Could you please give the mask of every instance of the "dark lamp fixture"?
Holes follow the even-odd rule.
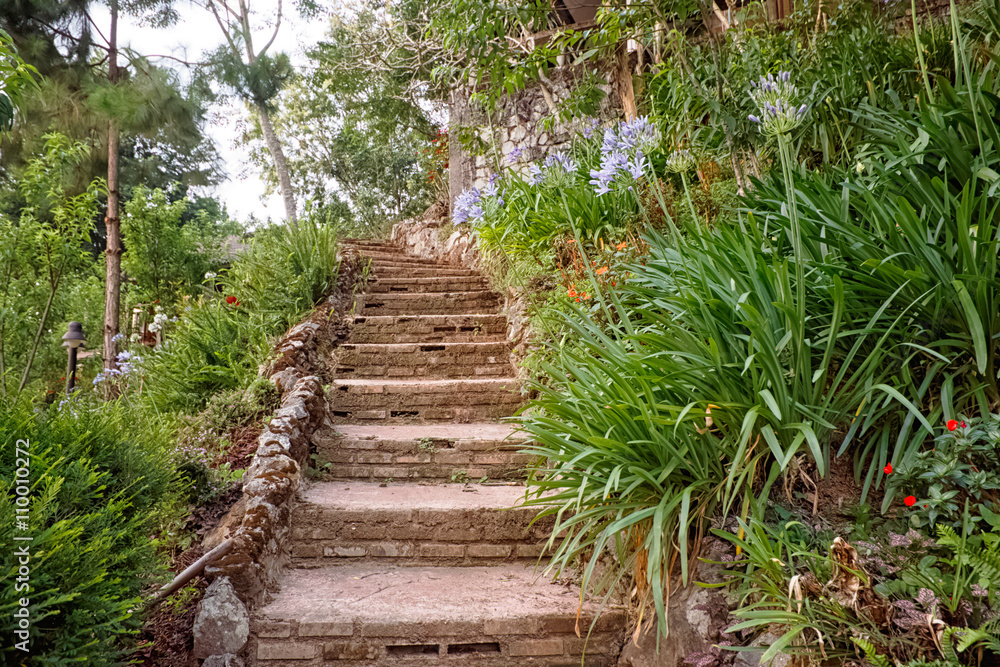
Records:
[[[77,361],[77,350],[84,345],[85,341],[81,323],[73,321],[69,323],[67,332],[62,338],[63,342],[62,345],[67,348],[68,356],[68,360],[66,376],[67,385],[66,390],[67,395],[71,395],[75,387],[75,377]]]
[[[74,321],[69,323],[68,327],[68,331],[62,338],[63,341],[62,346],[69,348],[76,348],[84,346],[85,342],[85,339],[82,328],[82,324]]]

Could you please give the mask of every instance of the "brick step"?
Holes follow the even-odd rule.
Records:
[[[394,293],[368,294],[358,300],[355,312],[362,315],[469,314],[496,312],[500,306],[499,294],[489,290],[475,290],[477,291],[434,293]]]
[[[372,275],[376,277],[407,278],[448,277],[482,277],[479,273],[468,269],[456,268],[446,265],[436,266],[390,265],[373,264],[371,268]]]
[[[501,314],[475,314],[473,315],[415,315],[393,316],[357,316],[353,317],[349,340],[353,343],[427,343],[450,342],[498,342],[507,340],[507,319]]]
[[[482,565],[522,559],[537,560],[553,527],[554,517],[546,517],[531,525],[540,509],[521,506],[525,490],[521,485],[445,484],[434,485],[364,482],[355,480],[348,482],[319,482],[306,490],[292,512],[292,534],[291,555],[296,566],[316,566],[361,558],[368,562],[380,560],[396,563],[467,565]]]
[[[364,251],[360,253],[363,259],[370,260],[373,266],[411,266],[415,268],[437,267],[444,268],[462,268],[454,265],[432,260],[408,255],[400,253],[375,253]]]
[[[487,376],[500,377],[510,376],[513,370],[509,358],[510,348],[507,342],[472,343],[343,344],[337,348],[334,357],[337,377],[483,377]]]
[[[336,379],[327,394],[333,421],[376,420],[396,418],[438,421],[484,421],[512,415],[524,403],[519,393],[522,382],[515,378],[492,379],[402,380],[364,379]]]
[[[389,250],[377,250],[366,249],[358,251],[364,258],[369,259],[376,263],[399,263],[419,265],[444,266],[453,266],[453,265],[438,261],[407,254],[403,251]]]
[[[484,278],[475,276],[439,276],[417,277],[396,277],[391,274],[387,274],[368,285],[368,293],[385,293],[406,292],[410,293],[423,292],[440,292],[471,291],[487,289],[488,285]]]
[[[338,665],[346,667],[381,667],[403,664],[497,667],[532,665],[543,667],[579,667],[586,643],[586,667],[614,666],[622,640],[625,614],[620,608],[605,608],[587,642],[575,634],[580,589],[539,577],[533,566],[514,563],[487,567],[397,567],[383,564],[330,566],[286,571],[274,600],[253,612],[250,651],[257,665],[271,667]],[[599,608],[589,601],[581,610],[579,624],[584,636]]]
[[[317,457],[326,467],[326,476],[336,479],[382,480],[389,479],[418,479],[440,481],[455,479],[523,479],[523,470],[532,460],[532,456],[516,451],[526,446],[527,441],[523,435],[517,435],[510,426],[492,423],[464,424],[369,425],[339,425],[332,431],[318,432],[313,438]]]

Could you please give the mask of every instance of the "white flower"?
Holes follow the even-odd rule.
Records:
[[[217,276],[218,275],[214,272],[207,272],[205,275],[205,280],[208,281],[214,280]]]
[[[864,165],[861,161],[858,161],[855,168],[858,175],[862,175],[866,169]]]

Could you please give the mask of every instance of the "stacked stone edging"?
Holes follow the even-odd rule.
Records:
[[[243,479],[243,494],[236,506],[242,507],[242,517],[228,535],[234,545],[229,552],[206,567],[204,576],[213,583],[199,605],[195,626],[195,658],[208,658],[205,664],[243,665],[238,655],[246,646],[249,635],[248,623],[233,623],[232,618],[248,618],[248,611],[261,603],[280,570],[288,563],[291,532],[291,505],[302,485],[312,435],[327,419],[326,399],[321,372],[318,338],[324,327],[336,327],[353,300],[353,293],[362,273],[362,264],[356,251],[346,249],[337,254],[340,258],[338,281],[334,292],[304,320],[288,331],[274,346],[276,359],[259,371],[276,386],[281,394],[280,406],[258,439],[258,447]],[[346,335],[346,331],[327,330],[326,343],[334,345]]]

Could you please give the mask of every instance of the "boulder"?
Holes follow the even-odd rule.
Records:
[[[249,614],[244,604],[237,596],[228,578],[222,577],[212,582],[208,588],[204,597],[199,604],[193,627],[194,647],[194,657],[199,658],[229,654],[238,654],[246,645],[249,635]]]

